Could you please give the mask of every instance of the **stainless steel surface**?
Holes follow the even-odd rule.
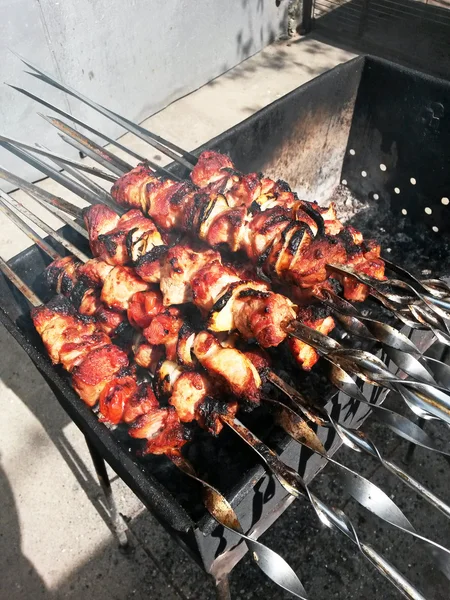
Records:
[[[235,511],[223,495],[215,488],[196,474],[191,464],[179,454],[167,456],[179,469],[202,485],[205,491],[204,496],[205,505],[213,517],[224,527],[232,531],[243,540],[249,549],[254,562],[264,573],[269,578],[282,588],[288,591],[296,597],[306,600],[307,596],[305,589],[295,573],[282,557],[261,543],[244,534]]]

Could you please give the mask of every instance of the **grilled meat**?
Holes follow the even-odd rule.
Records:
[[[210,152],[201,155],[192,175],[193,182],[202,186],[200,191],[187,184],[160,180],[150,169],[140,166],[125,175],[114,184],[111,194],[122,205],[138,206],[164,230],[179,229],[199,237],[213,247],[225,246],[233,251],[241,250],[270,277],[308,289],[323,284],[329,276],[328,264],[350,264],[377,278],[384,278],[384,263],[379,257],[379,247],[372,242],[365,243],[359,233],[344,226],[337,220],[333,205],[324,210],[316,204],[299,200],[284,182],[271,180],[255,174],[241,176],[234,168],[229,158]],[[360,285],[356,288],[343,278],[344,295],[350,299],[363,299],[368,290]]]

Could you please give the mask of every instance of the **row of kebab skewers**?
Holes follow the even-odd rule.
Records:
[[[325,210],[314,203],[301,202],[285,182],[275,181],[260,174],[241,175],[227,156],[207,151],[200,156],[188,182],[159,177],[147,163],[141,164],[116,181],[110,193],[115,202],[128,211],[121,215],[104,204],[93,205],[82,212],[94,259],[88,259],[82,254],[55,259],[44,274],[49,291],[58,294],[50,303],[32,309],[33,321],[53,362],[61,364],[72,376],[73,387],[88,406],[98,405],[100,418],[109,425],[128,424],[130,436],[146,440],[145,452],[165,454],[176,460],[191,431],[183,425],[194,421],[217,436],[224,424],[232,421],[239,409],[250,410],[264,400],[263,385],[280,381],[270,368],[270,349],[287,345],[294,364],[309,371],[328,347],[336,349],[326,336],[336,325],[324,302],[340,293],[348,300],[363,301],[372,289],[364,281],[384,280],[384,265],[377,242],[366,242],[360,233],[337,220],[333,205]],[[304,439],[320,451],[324,448],[306,423],[301,429]],[[322,425],[327,414],[303,405],[302,412]],[[347,355],[333,352],[334,367],[352,365]],[[123,334],[130,324],[136,332],[131,345],[124,345]],[[141,368],[151,374],[152,381],[140,378]]]

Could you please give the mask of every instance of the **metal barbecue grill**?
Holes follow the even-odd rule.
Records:
[[[364,208],[351,216],[350,222],[366,235],[380,240],[387,256],[422,279],[449,274],[450,264],[446,235],[449,224],[450,175],[446,166],[448,161],[450,84],[377,59],[362,56],[331,71],[292,92],[196,150],[213,149],[229,154],[242,171],[259,171],[287,181],[302,199],[324,201],[333,197],[339,203],[361,202]],[[23,347],[51,387],[60,403],[84,434],[106,493],[110,494],[103,460],[104,458],[177,541],[219,584],[219,594],[226,598],[226,576],[248,550],[236,534],[218,524],[204,508],[200,486],[184,475],[163,456],[137,457],[131,440],[122,429],[108,430],[73,391],[63,370],[52,366],[30,318],[28,304],[14,286],[4,277],[0,278],[1,321]],[[266,531],[294,500],[276,478],[270,475],[243,441],[226,428],[217,439],[200,434],[188,448],[188,457],[204,478],[222,492],[234,508],[244,531],[256,538]],[[299,444],[274,424],[269,411],[261,408],[240,419],[308,483],[327,462]],[[371,409],[331,386],[324,366],[319,365],[310,374],[300,373],[292,381],[304,394],[326,406],[334,421],[350,428],[359,428]],[[8,261],[10,266],[41,298],[46,296],[38,275],[51,260],[35,245]],[[335,429],[321,429],[319,435],[330,458],[342,442]],[[363,315],[395,323],[391,314],[371,299],[362,306]],[[423,353],[434,340],[433,332],[403,329]],[[389,390],[360,382],[360,390],[371,403],[380,404]],[[67,226],[61,230],[64,236],[88,255],[87,240]],[[405,376],[379,347],[366,343],[363,347],[377,352],[393,372]],[[183,165],[173,163],[166,169],[179,177],[189,176]],[[443,385],[447,374],[442,364],[435,370]],[[348,342],[348,333],[338,327],[336,334],[339,340]],[[109,497],[118,533],[124,534]],[[361,342],[351,336],[352,347],[361,347]]]

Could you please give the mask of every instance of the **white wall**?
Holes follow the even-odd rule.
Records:
[[[231,68],[269,43],[281,33],[287,1],[277,8],[275,0],[122,0],[0,0],[0,42],[3,46],[0,67],[0,132],[29,142],[40,142],[67,155],[76,155],[35,112],[50,112],[5,86],[4,81],[27,88],[115,137],[123,131],[76,100],[68,98],[23,73],[23,64],[6,49],[12,49],[106,106],[134,120],[141,120]],[[0,164],[30,179],[36,179],[36,172],[0,148]],[[1,181],[0,187],[7,189]]]

